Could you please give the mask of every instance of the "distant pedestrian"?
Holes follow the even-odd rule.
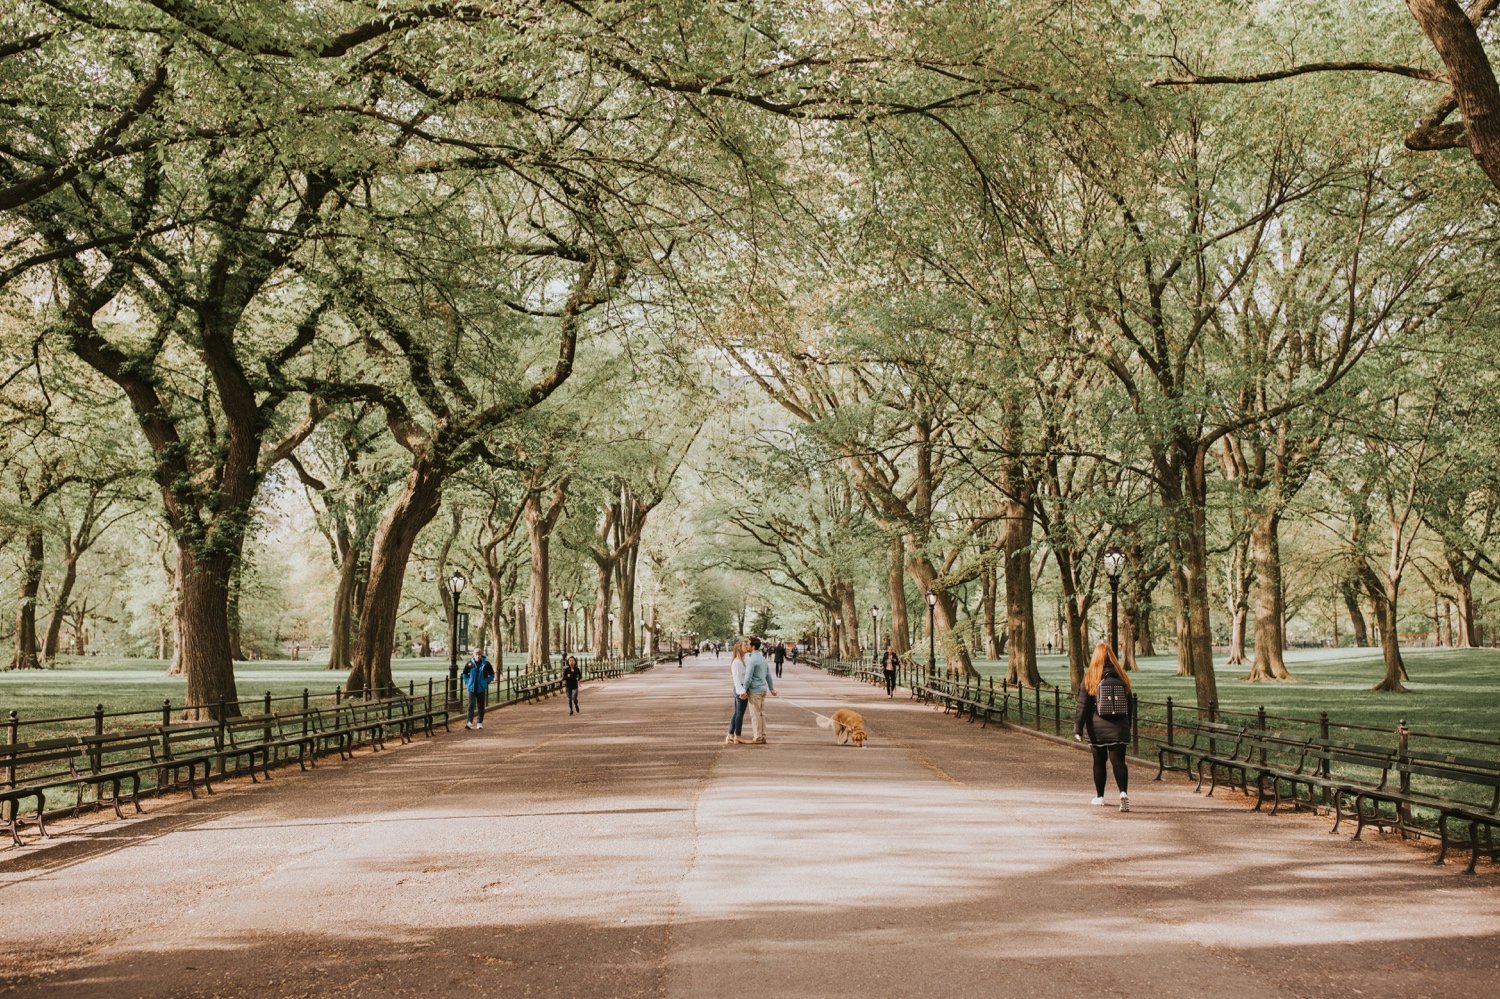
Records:
[[[563,679],[568,702],[570,716],[576,712],[581,713],[578,696],[582,675],[582,671],[575,656],[569,655],[563,674]]]
[[[748,702],[748,693],[745,687],[746,664],[745,659],[748,644],[741,642],[734,644],[730,666],[732,688],[734,697],[733,710],[724,744],[740,744],[743,722]]]
[[[684,660],[684,648],[680,643],[677,652],[677,659],[679,668],[682,667]]]
[[[1101,641],[1096,647],[1077,694],[1074,730],[1075,740],[1082,741],[1086,733],[1093,755],[1093,775],[1096,794],[1091,804],[1103,806],[1106,778],[1106,760],[1111,767],[1119,793],[1120,811],[1129,812],[1128,775],[1125,755],[1131,728],[1131,687],[1128,675],[1120,666],[1109,644]]]
[[[482,729],[488,687],[495,678],[494,668],[485,655],[483,648],[477,648],[464,669],[461,678],[464,689],[468,692],[468,705],[465,729]]]
[[[783,667],[786,657],[786,650],[785,643],[778,643],[773,650],[773,659],[775,670],[775,676],[780,679],[783,674]]]
[[[764,654],[760,651],[761,643],[760,638],[751,638],[750,643],[751,651],[746,659],[745,678],[745,687],[748,697],[746,712],[749,718],[751,733],[748,744],[766,744],[764,712],[765,695],[779,696],[775,690],[770,666]]]
[[[894,644],[890,644],[882,657],[882,670],[886,686],[888,698],[893,698],[896,685],[899,657],[895,649]]]

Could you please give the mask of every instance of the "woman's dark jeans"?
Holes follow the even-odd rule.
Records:
[[[729,724],[728,733],[737,737],[740,736],[747,704],[747,700],[741,698],[736,694],[734,698],[734,710]]]

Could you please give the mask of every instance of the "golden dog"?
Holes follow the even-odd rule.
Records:
[[[863,717],[853,710],[845,708],[835,711],[831,717],[818,715],[818,727],[835,730],[835,743],[842,745],[852,745],[863,748],[867,741]]]

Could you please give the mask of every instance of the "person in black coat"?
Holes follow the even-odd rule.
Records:
[[[1086,735],[1092,750],[1095,794],[1091,804],[1103,806],[1106,780],[1106,760],[1112,770],[1119,793],[1120,811],[1129,812],[1128,777],[1125,754],[1131,731],[1130,707],[1133,703],[1128,675],[1121,667],[1108,643],[1101,642],[1096,647],[1077,694],[1074,725],[1074,740],[1083,741]]]
[[[892,642],[883,654],[881,662],[883,675],[886,687],[888,698],[893,698],[896,685],[899,662],[899,657]]]
[[[576,712],[581,713],[578,697],[579,689],[582,677],[582,672],[576,656],[569,655],[567,659],[563,675],[570,716]]]

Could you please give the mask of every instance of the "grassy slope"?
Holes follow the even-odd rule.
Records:
[[[1500,650],[1411,649],[1402,651],[1411,678],[1409,695],[1376,693],[1369,690],[1384,674],[1379,649],[1289,650],[1286,660],[1298,683],[1251,683],[1240,680],[1245,668],[1227,666],[1218,660],[1217,679],[1220,703],[1224,708],[1252,712],[1263,704],[1269,714],[1314,719],[1325,709],[1333,722],[1367,725],[1391,731],[1403,717],[1414,731],[1500,739]],[[1176,656],[1160,656],[1144,660],[1133,680],[1142,700],[1163,701],[1170,695],[1178,705],[1194,703],[1193,679],[1175,676]],[[1040,657],[1040,670],[1046,682],[1067,684],[1067,659],[1060,656]],[[976,664],[983,674],[1003,676],[1004,663],[982,662]]]

